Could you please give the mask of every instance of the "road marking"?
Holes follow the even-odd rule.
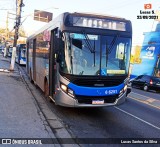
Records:
[[[130,93],[132,93],[143,97],[150,98],[152,98],[144,95],[143,95],[133,92]]]
[[[116,106],[114,106],[115,108],[124,113],[137,119],[144,123],[148,124],[149,126],[153,126],[152,127],[157,129],[160,130],[160,127],[158,127],[140,118],[124,110],[119,108]]]
[[[130,95],[127,97],[137,101],[141,102],[148,105],[158,109],[160,109],[160,107],[155,105],[154,105],[147,100],[142,100],[139,98],[135,98]],[[154,100],[157,101],[159,100]]]
[[[150,103],[157,101],[156,100],[152,98],[149,98],[147,101]]]

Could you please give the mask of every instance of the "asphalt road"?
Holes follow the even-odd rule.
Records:
[[[58,106],[53,105],[48,103],[48,105],[54,114],[55,112],[58,116],[63,122],[71,132],[73,137],[78,138],[138,138],[136,139],[145,138],[160,138],[160,110],[151,106],[132,99],[128,98],[126,102],[122,105],[113,107],[95,108],[81,108],[77,109],[73,108],[66,108]]]
[[[125,104],[121,105],[122,106],[99,108],[86,108],[81,109],[67,108],[56,106],[53,104],[50,105],[51,110],[56,113],[73,132],[76,137],[98,137],[117,138],[122,138],[120,137],[131,138],[145,138],[149,137],[159,138],[160,136],[160,117],[159,119],[160,114],[159,110],[150,106],[147,105],[131,99],[128,99]]]
[[[53,103],[48,102],[44,97],[43,99],[43,103],[46,103],[46,107],[51,110],[52,115],[56,114],[61,122],[69,132],[73,138],[86,138],[80,144],[86,145],[85,143],[90,144],[98,138],[122,138],[126,139],[131,138],[143,139],[146,138],[153,139],[160,138],[160,109],[153,107],[152,106],[130,98],[127,98],[126,102],[123,105],[111,107],[95,108],[68,108],[57,106]],[[158,93],[144,93],[141,90],[138,94],[136,88],[133,92],[140,95],[145,94],[147,96],[159,98]],[[40,89],[31,89],[37,93],[41,93]],[[39,104],[42,105],[42,99]],[[91,139],[91,143],[87,141]],[[147,145],[142,144],[143,147]],[[37,102],[39,99],[37,96]],[[156,144],[152,144],[152,146],[154,145]]]
[[[132,88],[132,92],[135,93],[148,97],[153,98],[159,100],[160,100],[160,93],[156,93],[155,91],[146,91],[148,92],[145,91],[140,89]]]

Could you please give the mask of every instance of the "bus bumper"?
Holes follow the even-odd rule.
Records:
[[[22,60],[20,60],[20,65],[26,65],[26,61]]]
[[[126,92],[123,93],[123,95],[116,99],[114,103],[110,103],[98,104],[82,104],[78,103],[78,100],[74,98],[71,97],[61,90],[59,90],[55,96],[55,104],[58,105],[68,107],[101,107],[112,106],[119,105],[124,103],[126,98]]]

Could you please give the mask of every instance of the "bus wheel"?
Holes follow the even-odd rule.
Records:
[[[53,101],[49,98],[49,88],[48,81],[45,82],[45,86],[44,89],[45,87],[44,91],[45,97],[49,102]]]
[[[30,69],[30,74],[29,79],[32,84],[35,82],[32,80],[32,73]]]
[[[49,88],[47,80],[45,83],[44,90],[44,92],[46,99],[49,95]]]

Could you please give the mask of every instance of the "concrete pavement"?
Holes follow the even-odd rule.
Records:
[[[22,144],[29,143],[34,143],[33,141],[29,142],[28,143],[28,139],[36,139],[37,143],[41,143],[48,144],[47,146],[61,146],[60,141],[59,143],[59,138],[72,138],[68,132],[63,126],[63,125],[59,120],[56,115],[52,115],[48,109],[46,113],[50,114],[50,118],[51,116],[53,118],[49,121],[48,122],[47,118],[42,111],[35,100],[33,95],[27,88],[23,78],[22,78],[17,65],[15,65],[14,71],[9,71],[10,64],[10,60],[9,58],[5,58],[0,55],[0,143],[8,144],[7,143],[8,139],[7,141],[2,138],[9,139],[9,144],[12,143],[19,144],[24,143]],[[60,126],[61,128],[60,130],[57,134],[57,131],[53,129]],[[20,139],[19,143],[17,140],[14,141],[15,138],[19,138]],[[71,146],[76,146],[76,144],[72,145],[68,145]],[[65,146],[65,143],[62,145]],[[53,124],[48,124],[51,123]]]

